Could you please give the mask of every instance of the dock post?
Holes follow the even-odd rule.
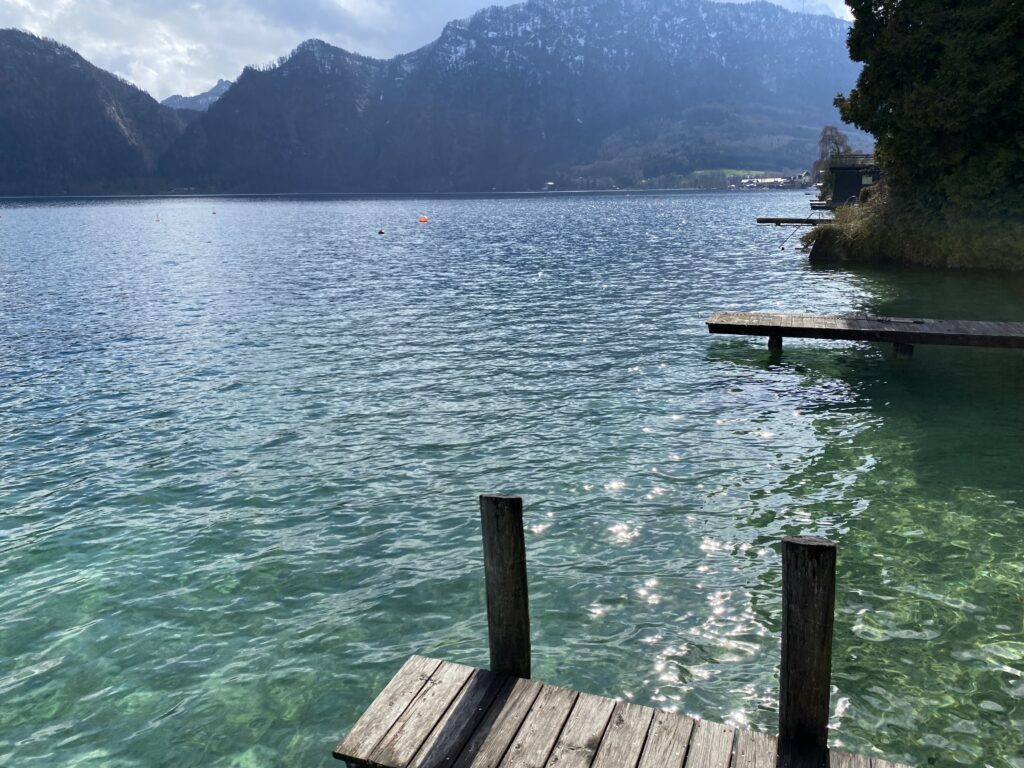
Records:
[[[830,710],[830,680],[835,593],[836,546],[834,542],[814,537],[786,537],[783,541],[782,585],[783,591],[779,726],[779,768],[822,768],[828,761],[827,732]]]
[[[913,345],[899,342],[893,342],[893,349],[894,357],[898,359],[908,359],[912,357],[913,351]]]
[[[531,653],[522,497],[484,494],[479,497],[483,541],[490,657],[490,667],[493,672],[529,679],[531,672]]]
[[[781,353],[783,347],[782,336],[776,335],[768,337],[768,348],[771,353]]]

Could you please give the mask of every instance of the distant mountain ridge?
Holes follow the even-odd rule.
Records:
[[[302,188],[329,191],[457,191],[536,188],[552,177],[564,185],[631,184],[642,178],[683,174],[701,167],[805,167],[814,153],[813,142],[822,123],[836,120],[831,98],[854,83],[858,71],[844,49],[848,23],[835,18],[795,14],[764,2],[739,5],[687,0],[531,0],[517,5],[489,8],[446,26],[438,40],[412,53],[383,61],[360,56],[318,41],[308,41],[270,70],[247,69],[230,92],[187,130],[162,163],[162,171],[181,185],[241,191],[271,191]]]
[[[139,88],[91,64],[66,46],[15,30],[0,30],[0,157],[0,195],[37,194],[47,195],[150,191],[165,186],[154,178],[158,161],[184,129],[188,118],[173,110],[163,107]]]
[[[627,186],[654,179],[668,184],[698,168],[801,169],[810,165],[821,124],[837,121],[831,98],[852,86],[859,70],[846,53],[847,22],[825,16],[792,13],[770,3],[722,4],[700,0],[530,0],[517,5],[487,8],[466,19],[449,23],[436,41],[416,51],[385,60],[364,57],[314,39],[305,42],[271,68],[249,68],[204,112],[163,109],[178,129],[169,142],[161,135],[151,181],[167,188],[228,192],[348,191],[413,192],[537,189],[551,179],[561,187]]]
[[[210,89],[202,93],[191,96],[173,95],[161,101],[162,105],[175,109],[185,109],[202,112],[207,110],[214,103],[233,85],[233,81],[219,79],[217,83]]]

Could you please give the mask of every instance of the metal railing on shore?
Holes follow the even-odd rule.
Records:
[[[830,167],[867,167],[876,165],[877,161],[873,153],[839,153],[831,156],[830,161]]]

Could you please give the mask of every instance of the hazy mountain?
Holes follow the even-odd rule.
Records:
[[[491,8],[447,25],[436,41],[412,53],[385,60],[366,58],[311,39],[272,67],[246,69],[234,85],[224,83],[198,98],[212,100],[206,112],[165,107],[132,85],[89,64],[67,47],[10,29],[0,35],[0,194],[49,194],[152,191],[183,187],[214,191],[459,191],[535,189],[552,179],[561,187],[624,186],[648,180],[671,184],[692,171],[705,168],[804,169],[817,154],[816,141],[822,124],[837,121],[831,99],[852,86],[859,70],[846,53],[847,22],[825,16],[793,13],[768,3],[722,4],[700,0],[532,0],[518,5]]]
[[[15,30],[0,30],[0,194],[61,194],[142,191],[154,188],[153,174],[159,158],[182,131],[187,121],[181,114],[160,105],[142,90],[96,67],[65,46]]]
[[[188,128],[162,162],[161,170],[179,186],[242,191],[319,190],[429,191],[536,188],[550,178],[574,186],[611,181],[622,184],[710,167],[803,168],[816,153],[814,142],[823,123],[837,121],[831,98],[853,85],[859,68],[849,60],[845,46],[848,23],[835,18],[793,13],[767,3],[721,4],[699,0],[530,0],[524,4],[485,9],[469,19],[448,24],[438,40],[417,51],[385,61],[358,56],[318,41],[307,41],[271,69],[246,69],[234,87]]]
[[[183,109],[204,112],[225,93],[234,82],[223,79],[219,79],[216,85],[206,92],[191,96],[173,95],[163,100],[160,104],[175,109]]]

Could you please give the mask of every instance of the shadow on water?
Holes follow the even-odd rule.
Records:
[[[708,353],[709,364],[746,369],[752,378],[774,377],[790,387],[789,403],[810,420],[817,446],[775,483],[750,496],[756,511],[739,522],[758,531],[760,542],[772,547],[780,534],[806,532],[827,535],[840,543],[834,670],[834,740],[856,752],[877,752],[918,765],[986,765],[1020,768],[1024,747],[1024,426],[1024,351],[918,346],[910,360],[893,359],[890,345],[790,340],[781,356],[771,355],[761,339],[715,342]],[[1024,320],[1024,278],[969,274],[866,271],[857,275],[868,284],[861,313],[878,315],[1003,320]],[[777,632],[777,574],[766,573],[753,603]]]
[[[1019,299],[1024,293],[1024,274],[949,270],[906,267],[856,267],[809,263],[808,268],[812,273],[841,275],[844,279],[852,278],[865,288],[860,306],[855,307],[855,312],[886,316],[906,316],[969,320],[1006,321],[1024,321],[1024,303]]]

